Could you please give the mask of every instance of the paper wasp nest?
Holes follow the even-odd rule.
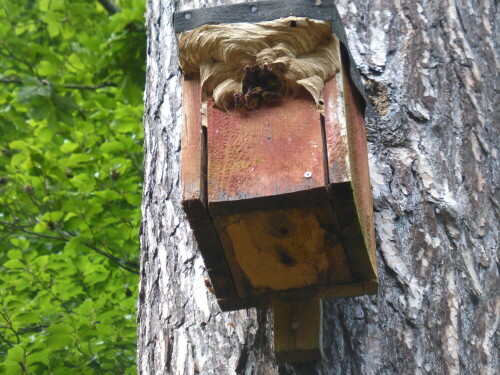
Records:
[[[208,94],[212,94],[216,105],[221,108],[228,108],[245,100],[246,106],[255,107],[260,103],[252,103],[252,94],[258,94],[259,98],[272,99],[282,95],[292,95],[301,87],[309,92],[319,107],[324,82],[332,78],[339,70],[340,64],[337,38],[332,34],[329,22],[296,17],[289,17],[271,21],[258,23],[238,23],[201,26],[193,30],[183,32],[179,35],[180,55],[180,64],[184,74],[199,74],[203,90]]]

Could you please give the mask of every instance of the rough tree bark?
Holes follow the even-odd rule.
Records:
[[[375,112],[367,114],[371,175],[379,256],[380,288],[377,296],[330,300],[324,304],[324,361],[299,366],[285,365],[277,366],[273,357],[271,311],[253,309],[221,314],[214,298],[203,284],[207,274],[179,201],[179,159],[182,97],[172,15],[174,10],[226,4],[233,1],[181,1],[149,0],[147,13],[148,33],[148,63],[145,124],[145,180],[143,206],[141,283],[138,316],[138,369],[141,374],[440,374],[495,374],[499,367],[498,323],[500,315],[498,265],[499,203],[499,166],[498,159],[499,121],[499,57],[495,37],[499,21],[498,2],[493,0],[339,0],[337,5],[346,26],[353,55],[362,72]]]

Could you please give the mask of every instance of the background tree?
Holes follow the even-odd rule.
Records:
[[[277,366],[272,355],[271,313],[263,308],[221,313],[213,296],[206,290],[203,280],[207,275],[179,202],[179,159],[181,116],[181,85],[172,20],[174,10],[226,4],[233,1],[175,1],[149,0],[147,16],[149,45],[146,95],[145,138],[146,152],[143,215],[138,364],[140,373],[205,374],[297,374],[314,373],[337,374],[493,374],[498,371],[498,323],[500,308],[498,273],[499,195],[498,141],[499,137],[498,94],[498,50],[496,44],[498,17],[497,2],[490,0],[431,1],[425,0],[338,0],[337,5],[347,28],[353,54],[360,68],[376,113],[368,113],[371,174],[379,255],[380,289],[377,296],[329,300],[324,305],[324,360],[315,364]]]
[[[116,374],[135,373],[135,312],[138,276],[138,237],[140,193],[142,178],[142,90],[144,81],[145,39],[143,22],[144,4],[143,0],[122,0],[109,9],[110,1],[64,0],[34,0],[14,1],[0,0],[0,245],[0,374]]]

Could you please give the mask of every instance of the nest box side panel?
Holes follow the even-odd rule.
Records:
[[[373,211],[369,178],[366,135],[365,131],[364,114],[360,104],[353,95],[351,84],[344,68],[340,73],[326,84],[324,89],[325,111],[325,128],[330,176],[331,190],[331,199],[343,245],[345,249],[349,265],[355,279],[365,283],[365,293],[375,293],[377,275],[376,266],[374,228],[373,221]]]
[[[236,296],[234,284],[218,237],[206,206],[205,187],[206,166],[205,141],[202,130],[201,113],[201,91],[199,78],[183,78],[183,113],[184,117],[181,142],[181,184],[182,204],[187,216],[208,270],[214,290],[219,298],[230,298]]]
[[[378,276],[373,209],[373,205],[369,172],[368,155],[368,149],[366,137],[366,131],[364,115],[360,99],[355,94],[351,80],[345,69],[343,69],[343,78],[345,89],[346,119],[348,119],[349,129],[348,136],[350,160],[350,166],[352,177],[352,186],[356,207],[362,230],[368,257],[370,264],[369,268],[373,276],[371,280],[367,278],[373,293],[375,292],[378,284]]]
[[[347,128],[343,96],[343,81],[341,73],[337,73],[332,79],[325,83],[324,91],[324,102],[325,108],[324,112],[325,132],[327,151],[329,178],[331,184],[349,182],[351,178],[349,167],[349,158],[347,136]]]

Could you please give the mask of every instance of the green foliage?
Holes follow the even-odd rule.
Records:
[[[145,74],[144,0],[115,1],[122,11],[110,16],[97,0],[0,0],[0,374],[135,374],[135,345],[136,339],[135,306],[137,297],[139,245],[138,240],[142,178],[142,92]]]

